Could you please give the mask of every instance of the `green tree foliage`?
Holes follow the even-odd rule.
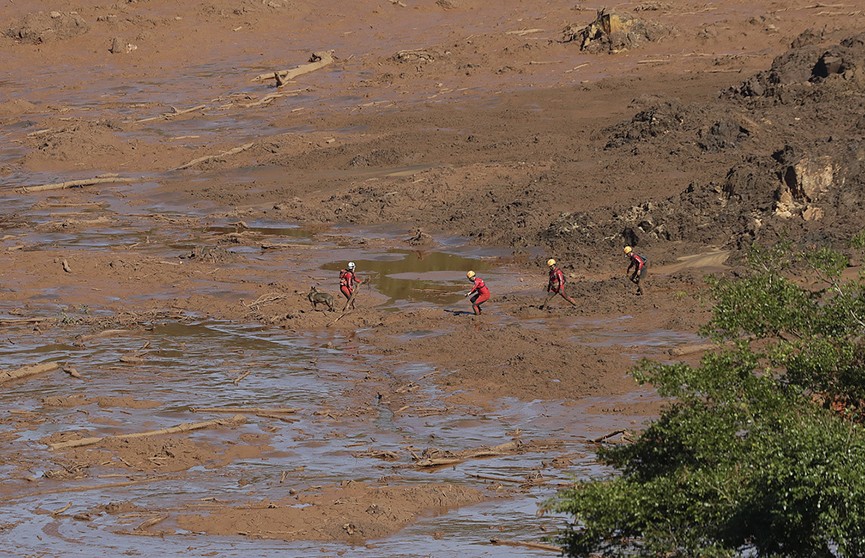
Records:
[[[568,555],[639,556],[865,556],[865,431],[862,426],[865,391],[865,361],[863,347],[865,304],[862,277],[842,278],[848,262],[844,256],[824,248],[794,255],[786,245],[765,250],[754,249],[749,259],[749,272],[740,277],[710,280],[715,301],[713,317],[702,332],[719,341],[718,349],[705,355],[698,367],[643,361],[633,373],[638,381],[652,383],[661,395],[673,401],[633,444],[602,448],[598,457],[620,473],[605,479],[580,482],[558,494],[547,508],[572,515],[574,521],[559,539]]]

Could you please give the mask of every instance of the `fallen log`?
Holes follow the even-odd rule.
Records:
[[[296,408],[268,408],[254,407],[232,406],[228,406],[224,407],[191,407],[189,411],[197,413],[203,412],[220,413],[242,413],[257,414],[261,413],[278,414],[291,414],[300,411]]]
[[[479,474],[469,474],[469,476],[475,478],[483,480],[488,480],[492,481],[510,483],[519,484],[523,484],[527,483],[526,479],[522,479],[501,477],[493,475]]]
[[[49,318],[0,318],[0,325],[9,325],[32,324],[37,324],[44,321],[49,320]]]
[[[223,420],[219,419],[195,423],[186,423],[176,426],[157,430],[120,435],[115,435],[100,437],[94,437],[71,440],[49,444],[50,449],[54,450],[72,448],[93,445],[103,442],[114,440],[149,437],[168,434],[183,433],[207,428],[215,426],[230,425],[234,425],[246,422],[242,416],[236,416],[229,420]]]
[[[171,170],[182,170],[198,164],[204,162],[217,159],[224,157],[233,155],[249,149],[254,146],[254,142],[251,142],[218,154],[201,157],[188,162]]]
[[[27,366],[13,370],[0,372],[0,384],[10,381],[27,377],[55,370],[61,366],[58,362],[47,362],[39,364]]]
[[[522,449],[523,443],[519,441],[513,441],[495,446],[452,452],[448,451],[442,452],[436,449],[431,449],[425,450],[422,457],[416,459],[414,466],[418,468],[435,468],[458,464],[470,459],[502,456],[517,453]]]
[[[134,122],[139,123],[163,119],[169,119],[177,116],[204,109],[208,105],[199,105],[194,107],[186,109],[179,110],[172,106],[172,112],[164,113],[154,117],[150,117],[141,119]]]
[[[293,79],[298,76],[317,70],[331,64],[334,60],[331,52],[322,51],[320,52],[314,52],[310,58],[309,63],[298,66],[292,69],[277,71],[273,71],[261,74],[251,80],[256,82],[268,79],[275,79],[278,86],[282,85],[278,82],[281,80],[282,84]]]
[[[562,553],[563,551],[562,547],[541,543],[527,542],[502,539],[490,539],[490,543],[494,545],[500,545],[522,547],[540,550],[545,550],[553,552]]]
[[[143,178],[103,177],[97,177],[97,178],[74,180],[56,183],[52,183],[18,188],[15,192],[22,193],[29,193],[63,189],[109,183],[123,183],[138,182],[143,180]]]
[[[623,429],[620,429],[596,438],[589,441],[596,443],[600,443],[608,439],[616,436],[621,434],[623,435],[627,433],[627,431]]]

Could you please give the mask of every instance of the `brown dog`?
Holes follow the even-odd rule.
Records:
[[[333,304],[333,295],[318,291],[316,287],[312,286],[310,291],[307,296],[313,307],[313,309],[317,309],[317,305],[320,303],[327,305],[330,312],[335,311]]]

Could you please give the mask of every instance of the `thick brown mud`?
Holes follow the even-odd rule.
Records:
[[[490,538],[538,542],[560,530],[568,518],[536,514],[540,505],[572,480],[609,474],[595,463],[596,442],[624,443],[664,405],[649,388],[637,385],[627,372],[641,358],[694,361],[706,343],[694,333],[709,315],[703,276],[733,270],[748,243],[787,239],[840,246],[861,227],[864,13],[852,4],[705,2],[619,4],[620,33],[596,37],[599,3],[546,2],[543,9],[518,0],[362,3],[289,1],[87,2],[7,2],[0,19],[0,235],[0,373],[48,363],[41,373],[1,383],[0,532],[14,555],[365,556],[538,556],[537,549],[491,546]],[[557,297],[543,310],[549,256],[559,259],[577,308]],[[627,242],[650,259],[644,297],[627,281],[622,247]],[[355,311],[343,313],[337,271],[354,260],[362,283]],[[465,296],[470,268],[493,290],[482,316],[473,316]],[[310,69],[326,53],[334,58],[278,87],[272,71]],[[334,297],[336,312],[312,306],[306,296],[312,286]],[[52,184],[95,179],[84,187],[32,190]]]

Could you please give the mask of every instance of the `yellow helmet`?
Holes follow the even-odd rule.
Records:
[[[466,275],[468,279],[472,279],[476,276],[475,272],[470,270],[470,271],[467,272]]]
[[[624,249],[624,254],[627,255],[631,254],[632,250],[633,251],[631,246],[625,246]]]
[[[546,263],[547,263],[548,267],[552,267],[552,266],[556,265],[556,260],[551,258],[552,259],[548,259]]]

